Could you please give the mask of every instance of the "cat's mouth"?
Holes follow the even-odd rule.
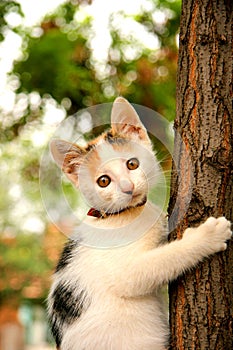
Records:
[[[132,200],[138,199],[142,196],[139,192],[139,194],[133,194],[132,196]]]
[[[126,209],[128,208],[137,207],[145,204],[147,200],[147,197],[141,193],[137,193],[137,194],[132,195],[132,199],[131,199],[128,207],[126,207]]]

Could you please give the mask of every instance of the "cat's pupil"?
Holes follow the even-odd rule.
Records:
[[[101,187],[106,187],[110,184],[111,180],[109,176],[107,175],[103,175],[99,177],[97,181],[97,184]]]
[[[136,158],[132,158],[128,160],[126,164],[128,169],[130,170],[134,170],[138,168],[139,166],[139,160]]]

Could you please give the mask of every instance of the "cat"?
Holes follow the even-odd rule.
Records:
[[[85,232],[79,229],[74,239],[68,240],[57,265],[48,299],[48,312],[52,332],[59,350],[164,350],[167,345],[169,336],[167,316],[162,289],[164,285],[212,254],[227,249],[226,241],[231,238],[230,222],[223,217],[217,218],[211,217],[197,228],[186,228],[182,239],[167,243],[167,224],[165,215],[160,212],[158,208],[150,203],[147,198],[149,189],[153,184],[158,170],[158,163],[153,152],[153,147],[146,130],[135,110],[128,101],[119,96],[113,103],[111,115],[111,129],[83,147],[65,141],[53,139],[50,145],[51,152],[54,160],[76,187],[81,189],[91,208],[82,227],[91,227],[90,231],[97,236],[101,229],[108,233],[108,229],[115,234],[125,227],[122,234],[132,236],[132,231],[137,229],[140,234],[127,243],[101,248],[96,237],[97,246],[85,244]],[[152,216],[158,219],[149,222]]]

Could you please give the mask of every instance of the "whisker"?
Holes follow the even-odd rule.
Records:
[[[161,173],[163,174],[159,173],[161,174],[154,174],[150,176],[147,176],[147,181],[154,179],[158,179],[158,182],[161,178],[161,180],[165,178],[166,182],[167,181],[171,179],[171,174],[168,172],[167,174]]]
[[[114,207],[114,204],[112,203],[110,204],[109,205],[105,211],[104,209],[104,213],[106,214],[109,213],[109,210],[111,212]],[[112,213],[110,213],[110,214],[111,214]]]

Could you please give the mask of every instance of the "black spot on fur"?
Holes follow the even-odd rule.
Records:
[[[78,242],[74,240],[69,240],[66,244],[63,250],[57,265],[56,268],[56,272],[58,272],[67,266],[70,262],[73,256],[73,252],[76,247],[78,246],[79,242]]]
[[[107,132],[105,136],[105,140],[111,144],[124,144],[128,141],[126,139],[118,136],[113,136],[112,132],[110,131],[108,132]]]
[[[58,314],[61,319],[63,319],[69,324],[74,321],[74,320],[80,316],[83,308],[83,291],[77,296],[74,295],[74,290],[71,288],[67,286],[59,284],[54,291],[53,295],[54,301],[53,305],[54,311]]]
[[[88,152],[95,148],[95,144],[88,144],[85,148],[86,151]]]
[[[50,317],[51,330],[56,342],[57,346],[59,347],[62,341],[63,333],[64,326],[67,326],[71,324],[80,317],[80,316],[84,310],[84,305],[86,310],[90,303],[87,299],[85,292],[82,290],[77,293],[77,289],[68,285],[60,283],[58,284],[53,293],[51,298],[52,304],[52,313]]]
[[[58,323],[56,317],[52,317],[50,320],[51,327],[51,331],[56,343],[56,344],[58,348],[61,344],[62,339],[63,335],[62,328],[63,322],[60,326]]]

